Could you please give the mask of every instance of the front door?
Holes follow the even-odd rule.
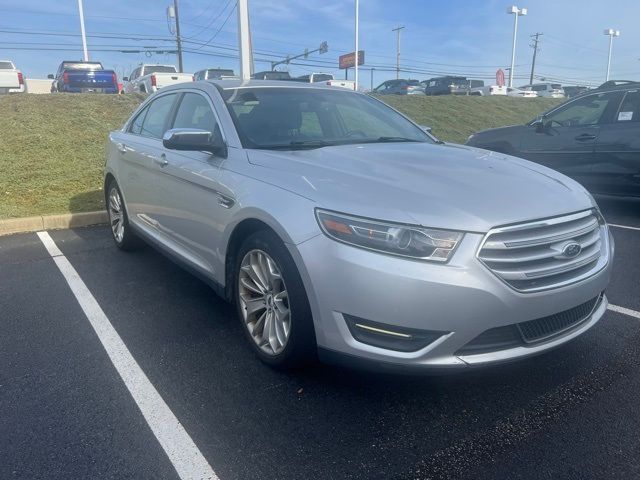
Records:
[[[229,220],[233,205],[233,199],[227,188],[223,185],[221,177],[223,171],[221,167],[226,159],[207,152],[170,150],[165,148],[162,153],[163,163],[157,167],[159,173],[154,202],[158,210],[157,217],[163,230],[171,239],[183,257],[204,273],[212,275],[219,280],[223,280],[223,272],[216,271],[216,266],[220,265],[218,248],[223,231]],[[183,94],[175,111],[174,119],[170,127],[204,130],[211,132],[218,137],[222,135],[214,108],[206,93],[194,89]]]
[[[619,91],[588,95],[567,103],[544,116],[541,124],[534,124],[524,131],[521,139],[520,152],[522,157],[552,168],[576,180],[589,189],[594,187],[593,166],[595,159],[595,147],[600,131],[602,123],[607,121],[617,107],[620,97]]]

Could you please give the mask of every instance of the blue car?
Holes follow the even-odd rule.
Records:
[[[55,76],[51,74],[47,77],[54,80],[51,87],[51,92],[82,93],[102,93],[115,94],[119,93],[119,88],[116,73],[112,70],[105,70],[100,62],[62,61]]]

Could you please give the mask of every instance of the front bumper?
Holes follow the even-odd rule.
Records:
[[[501,281],[475,257],[483,234],[467,233],[450,261],[445,265],[410,260],[372,252],[336,242],[323,235],[319,235],[290,249],[304,281],[313,314],[318,345],[323,357],[350,359],[382,367],[404,367],[408,370],[421,369],[450,369],[507,362],[537,354],[558,346],[580,335],[596,324],[606,311],[607,301],[605,296],[586,319],[567,331],[544,342],[472,355],[458,355],[458,351],[486,330],[542,318],[573,308],[602,294],[608,285],[611,274],[614,244],[610,233],[604,247],[608,253],[608,261],[605,267],[587,279],[565,287],[534,293],[519,293]],[[403,352],[362,343],[354,338],[345,319],[351,317],[365,319],[375,325],[380,324],[404,329],[442,332],[441,337],[417,351]]]

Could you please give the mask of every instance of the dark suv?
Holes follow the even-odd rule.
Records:
[[[545,165],[577,180],[592,192],[612,195],[631,196],[640,196],[640,82],[619,82],[611,81],[572,99],[549,111],[527,124],[486,130],[470,136],[466,144],[473,146],[517,156]]]

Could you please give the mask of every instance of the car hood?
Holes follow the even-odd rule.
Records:
[[[518,158],[465,146],[450,144],[440,145],[421,143],[390,143],[339,146],[297,151],[248,150],[252,176],[315,201],[318,207],[378,219],[455,230],[484,232],[495,226],[568,213],[593,207],[591,197],[578,183],[550,169]]]

